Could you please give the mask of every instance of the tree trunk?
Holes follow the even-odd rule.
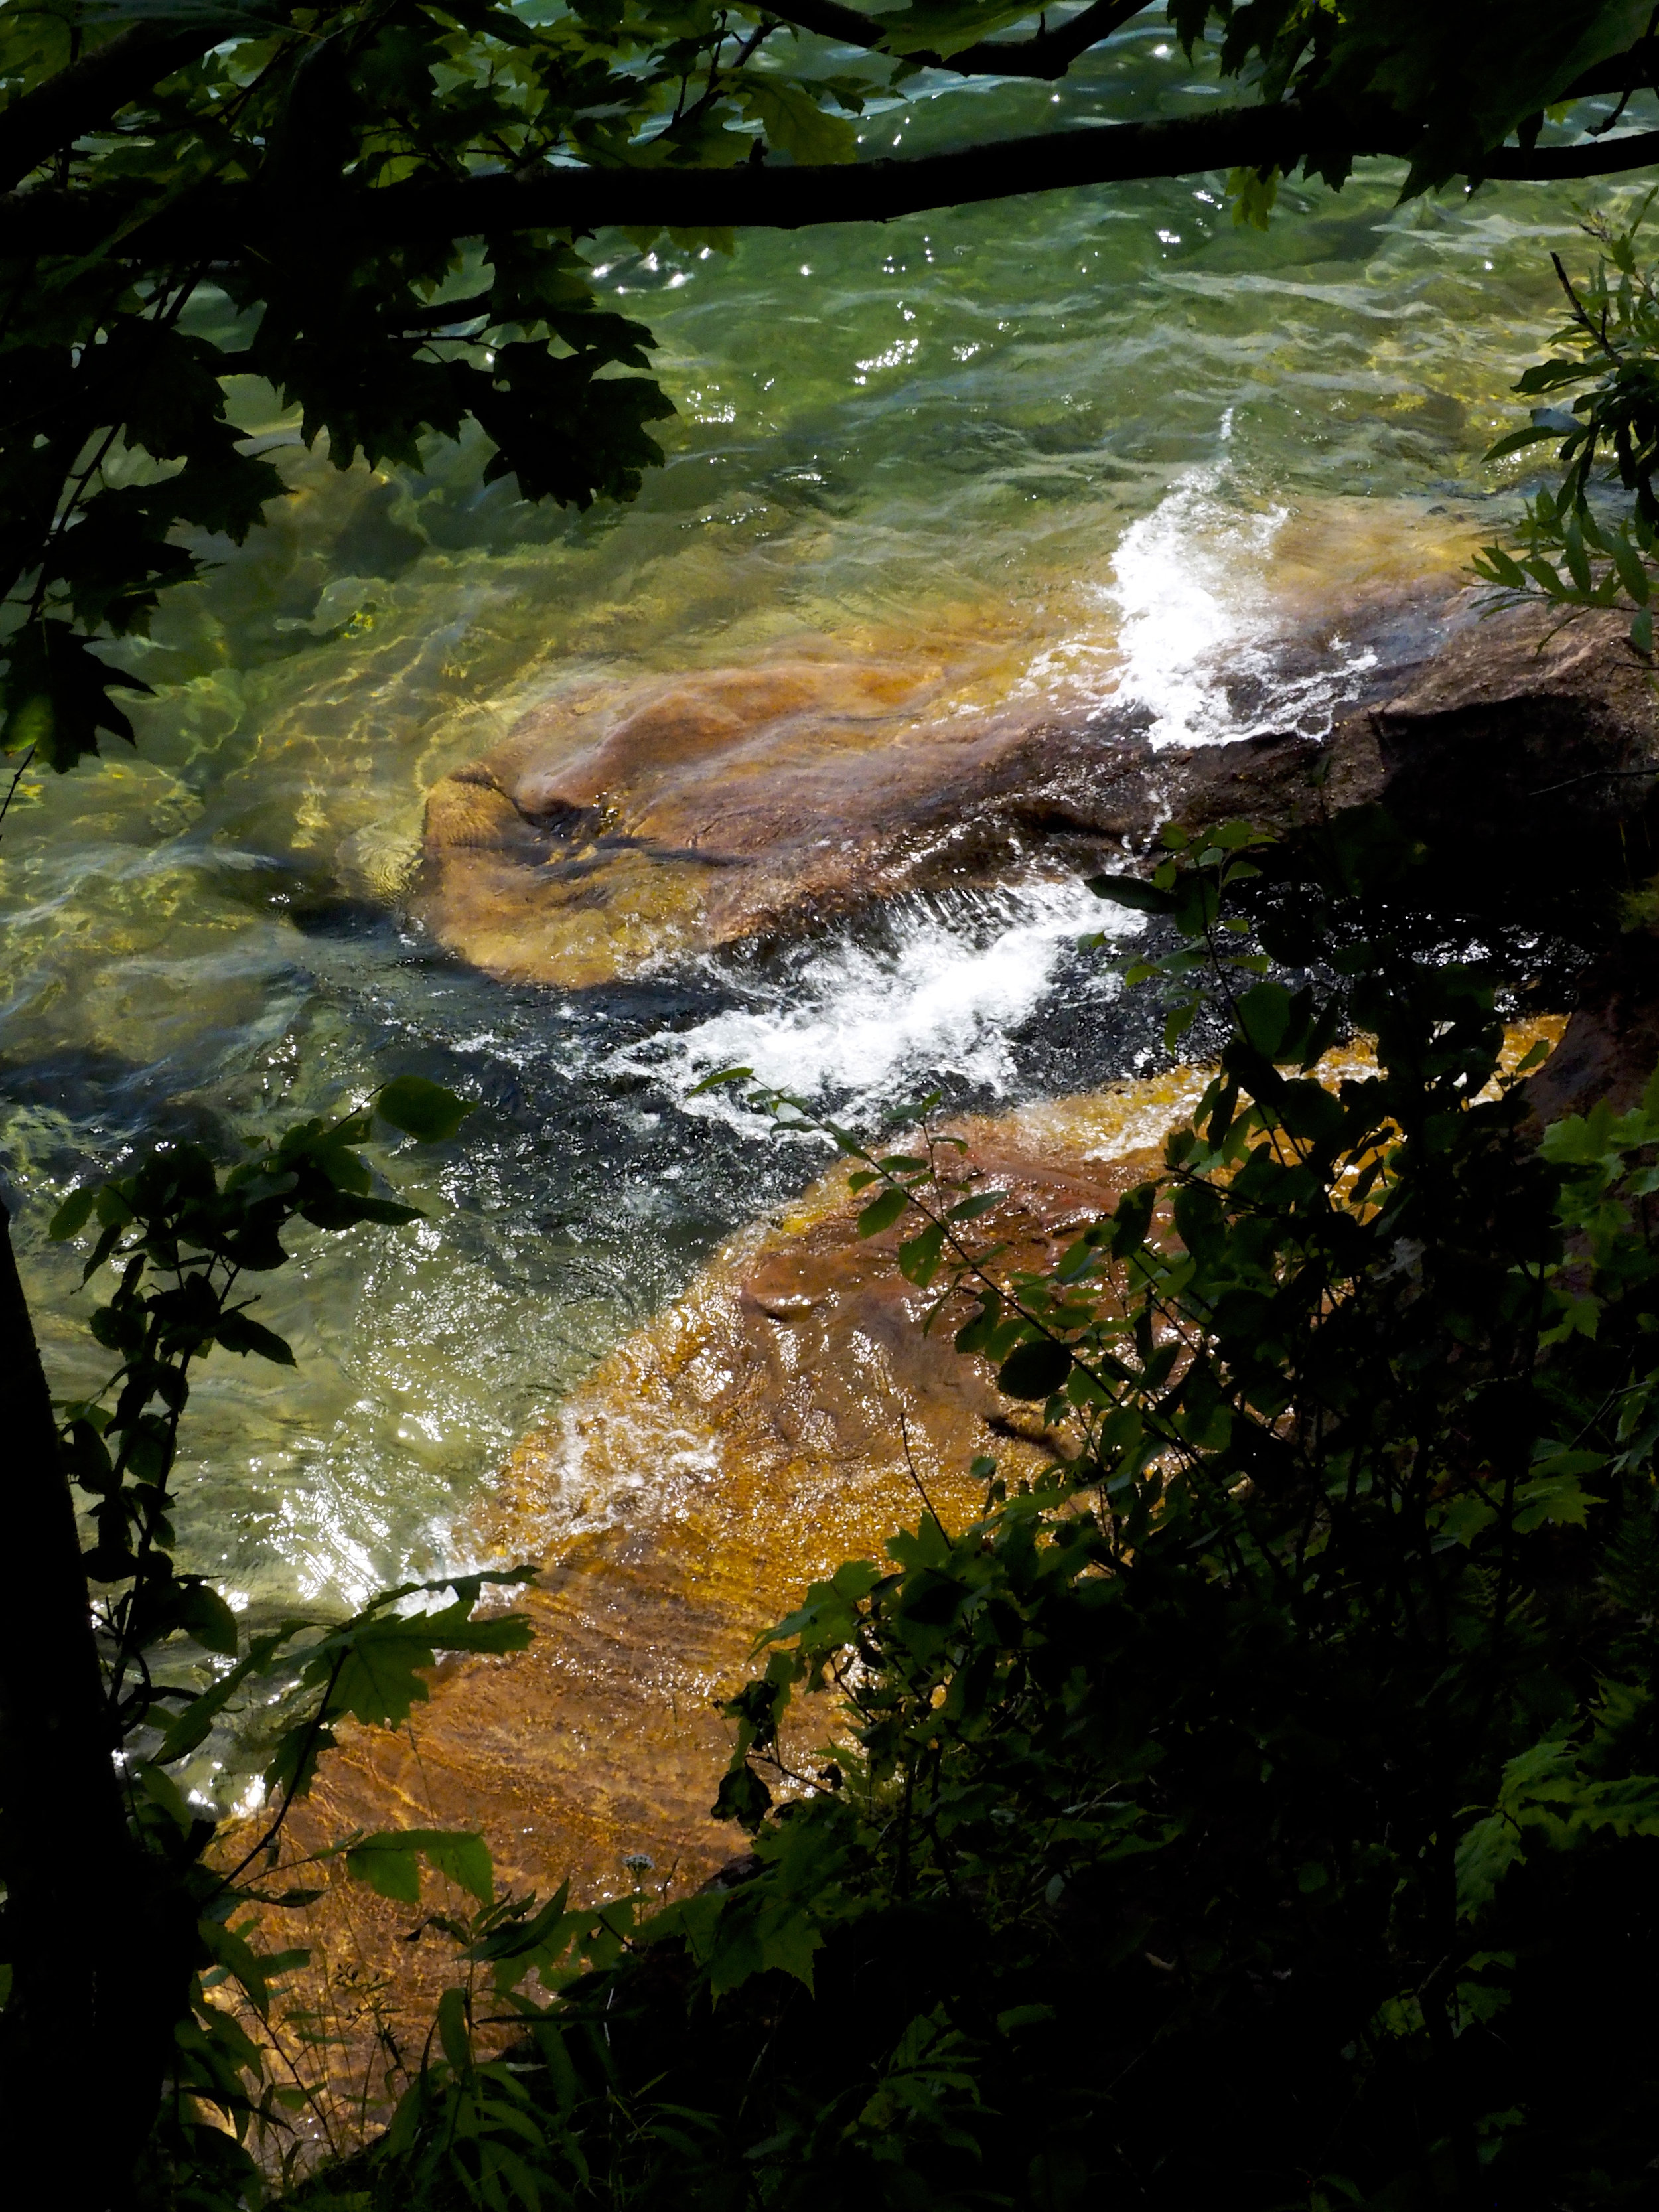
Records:
[[[21,2146],[32,2142],[52,2178],[52,2199],[64,2212],[105,2212],[125,2196],[124,2174],[155,2113],[126,2034],[144,1972],[131,1950],[137,1869],[115,1769],[74,1504],[60,1462],[52,1402],[11,1247],[9,1215],[0,1204],[0,1524],[8,1574],[0,1613],[0,1876],[7,1887],[1,1954],[12,1966],[12,1992],[0,2021],[0,2136],[20,2174]]]

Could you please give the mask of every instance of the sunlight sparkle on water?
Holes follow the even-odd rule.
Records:
[[[1030,1097],[1053,1077],[1061,1018],[1091,1008],[1066,941],[1101,921],[1093,901],[1054,884],[902,907],[880,930],[855,921],[774,965],[684,959],[620,988],[563,994],[507,989],[441,952],[404,911],[433,783],[501,743],[552,678],[610,682],[762,656],[799,638],[951,660],[966,637],[1000,659],[998,700],[1133,706],[1158,744],[1248,733],[1226,685],[1242,672],[1270,691],[1292,567],[1312,668],[1272,694],[1276,726],[1322,730],[1364,672],[1360,628],[1315,604],[1374,557],[1386,524],[1417,571],[1451,574],[1518,483],[1480,459],[1512,416],[1518,332],[1549,327],[1552,246],[1578,251],[1574,198],[1512,184],[1398,215],[1396,169],[1364,164],[1344,194],[1288,184],[1263,240],[1189,180],[1018,199],[884,225],[743,236],[733,256],[672,244],[595,256],[600,303],[644,315],[677,417],[659,428],[669,459],[630,507],[568,516],[481,483],[478,451],[436,441],[421,471],[337,471],[269,398],[237,421],[275,453],[295,496],[117,653],[155,691],[137,702],[137,757],[21,787],[0,862],[0,991],[8,1010],[0,1132],[20,1191],[19,1240],[61,1388],[92,1387],[76,1260],[44,1237],[56,1200],[181,1124],[236,1136],[338,1110],[396,1073],[423,1071],[486,1102],[449,1158],[395,1160],[392,1180],[431,1224],[339,1240],[260,1286],[260,1315],[295,1344],[296,1370],[204,1378],[180,1486],[185,1562],[248,1594],[250,1615],[305,1595],[328,1607],[443,1565],[456,1528],[512,1447],[630,1328],[674,1297],[718,1239],[776,1203],[791,1172],[711,1100],[677,1105],[697,1075],[735,1060],[820,1097],[881,1102],[946,1081]],[[1173,46],[1131,33],[1075,76],[1067,117],[1120,120],[1127,93],[1174,85]],[[1049,88],[1013,84],[915,104],[915,140],[930,151],[957,97],[1024,129]],[[896,115],[866,113],[864,135],[904,137]],[[1633,210],[1634,185],[1602,194],[1606,211]],[[638,1115],[641,1076],[661,1114]]]

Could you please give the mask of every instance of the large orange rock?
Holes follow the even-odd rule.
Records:
[[[708,1814],[730,1739],[715,1701],[741,1683],[755,1634],[793,1606],[808,1582],[849,1557],[872,1556],[928,1503],[951,1527],[974,1517],[984,1498],[969,1462],[988,1452],[1011,1480],[1048,1464],[1064,1441],[1043,1433],[1031,1407],[1002,1400],[983,1364],[954,1353],[951,1319],[925,1335],[918,1321],[929,1300],[893,1264],[896,1231],[860,1240],[855,1198],[839,1171],[816,1184],[786,1217],[735,1237],[678,1301],[608,1357],[549,1427],[526,1438],[511,1458],[474,1541],[481,1559],[538,1559],[538,1582],[515,1601],[534,1624],[534,1644],[509,1659],[447,1664],[403,1735],[356,1733],[325,1761],[318,1787],[292,1816],[284,1850],[289,1862],[356,1830],[432,1825],[482,1830],[502,1881],[547,1893],[568,1877],[578,1897],[605,1898],[633,1887],[624,1858],[643,1853],[655,1863],[647,1886],[694,1887],[743,1843]],[[963,1128],[971,1150],[949,1173],[1010,1195],[977,1229],[1007,1241],[1006,1264],[1039,1264],[1150,1170],[1153,1141],[1203,1080],[1186,1073]],[[318,1968],[289,1985],[289,2002],[331,2023],[330,2073],[340,2111],[365,2093],[374,2106],[394,2047],[407,2063],[457,1967],[447,1937],[346,1881],[331,1861],[322,1901],[272,1927],[277,1939],[310,1942]],[[428,1879],[428,1909],[463,1903]]]
[[[743,1681],[755,1637],[845,1558],[879,1556],[886,1538],[929,1510],[956,1528],[981,1510],[984,1488],[969,1465],[988,1454],[1011,1482],[1052,1463],[1072,1441],[1042,1429],[1036,1408],[1004,1400],[983,1363],[956,1355],[951,1339],[966,1297],[927,1333],[920,1324],[933,1297],[905,1281],[893,1259],[904,1224],[866,1241],[843,1169],[816,1182],[786,1215],[734,1237],[679,1299],[605,1359],[552,1422],[515,1449],[471,1538],[479,1561],[538,1560],[536,1583],[514,1600],[535,1627],[531,1648],[506,1658],[445,1664],[403,1735],[355,1732],[325,1761],[317,1787],[290,1818],[283,1856],[291,1863],[356,1830],[435,1826],[481,1830],[501,1882],[547,1893],[568,1878],[578,1899],[601,1900],[634,1887],[629,1856],[651,1860],[646,1887],[678,1893],[707,1878],[743,1839],[708,1814],[731,1738],[716,1704]],[[979,1249],[1000,1243],[996,1272],[1041,1266],[1159,1164],[1158,1139],[1196,1101],[1206,1075],[1181,1068],[1163,1078],[958,1126],[968,1150],[940,1156],[951,1181],[1007,1194],[974,1228]],[[308,1941],[317,1965],[288,1986],[288,2002],[326,2027],[331,2101],[346,2132],[362,2126],[416,2057],[441,1990],[460,1974],[449,1939],[419,1911],[391,1905],[347,1882],[329,1861],[320,1901],[270,1929],[279,1942]],[[1551,1017],[1512,1030],[1504,1056],[1511,1066],[1535,1039],[1559,1042],[1563,1024]],[[1366,1071],[1370,1058],[1358,1042],[1322,1064],[1325,1080]],[[808,1760],[828,1712],[807,1717],[793,1748]],[[428,1879],[428,1911],[465,1905]]]
[[[634,971],[649,959],[819,919],[861,900],[1012,860],[1017,820],[994,805],[1032,787],[1041,743],[1029,715],[951,714],[945,677],[936,664],[838,658],[828,652],[563,695],[527,715],[501,747],[440,782],[427,805],[423,915],[441,938],[491,974],[577,987]]]

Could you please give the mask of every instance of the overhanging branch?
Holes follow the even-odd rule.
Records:
[[[427,238],[566,227],[586,230],[607,223],[700,228],[796,228],[820,222],[866,222],[1081,185],[1139,180],[1246,165],[1286,165],[1299,155],[1304,119],[1287,107],[1255,107],[1143,124],[1079,126],[927,155],[814,167],[743,166],[720,170],[599,171],[545,168],[533,174],[472,177],[452,185],[397,186],[375,198],[402,204],[369,212],[367,218],[381,236]]]
[[[118,33],[12,101],[0,113],[0,191],[9,191],[41,163],[78,138],[103,129],[121,109],[144,97],[153,88],[211,49],[238,21],[228,7],[222,15],[203,15],[191,21],[142,21]]]
[[[982,75],[1030,77],[1052,81],[1064,76],[1073,61],[1146,9],[1151,0],[1093,0],[1093,3],[1052,31],[1041,31],[1026,39],[1000,42],[983,40],[950,56],[920,51],[902,57],[920,65],[966,76]],[[891,27],[843,4],[842,0],[781,0],[764,11],[837,43],[873,52],[891,52],[886,43]]]
[[[1493,180],[1523,181],[1564,181],[1621,173],[1659,165],[1659,130],[1549,149],[1501,148],[1486,157],[1482,176]]]
[[[1078,126],[927,155],[826,166],[632,169],[556,167],[342,192],[329,218],[368,252],[446,239],[552,230],[592,231],[604,226],[793,228],[829,222],[872,222],[1066,187],[1163,179],[1248,167],[1290,168],[1307,153],[1336,141],[1331,121],[1286,103],[1138,124]],[[0,198],[0,258],[112,251],[126,257],[236,258],[280,240],[284,217],[251,186],[207,184],[192,198],[113,242],[132,212],[125,197],[39,189]],[[1659,165],[1659,131],[1553,149],[1495,150],[1482,172],[1492,179],[1573,179]],[[1382,119],[1358,142],[1341,141],[1354,155],[1408,156],[1417,138],[1412,125]]]
[[[1309,134],[1306,116],[1288,103],[1144,123],[1073,127],[927,155],[826,166],[615,168],[554,166],[342,192],[330,217],[369,249],[451,238],[559,228],[588,232],[605,225],[793,228],[822,222],[867,222],[1073,185],[1174,176],[1245,165],[1287,166],[1299,157]],[[0,259],[86,253],[105,247],[137,258],[184,251],[191,257],[237,255],[283,228],[283,210],[268,206],[252,185],[210,184],[151,222],[134,229],[130,198],[106,191],[91,193],[42,187],[0,198]]]

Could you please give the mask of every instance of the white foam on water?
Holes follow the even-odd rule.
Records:
[[[1038,693],[1080,684],[1100,713],[1140,710],[1154,749],[1237,741],[1271,730],[1322,737],[1376,656],[1368,650],[1354,654],[1340,636],[1327,641],[1328,660],[1294,673],[1281,665],[1288,624],[1271,588],[1274,545],[1291,512],[1285,504],[1254,508],[1230,492],[1228,465],[1190,470],[1176,479],[1153,510],[1126,529],[1115,553],[1111,579],[1092,591],[1101,617],[1036,657],[1022,690]],[[1243,713],[1229,689],[1230,680],[1255,702]],[[1224,442],[1231,435],[1231,410],[1219,428]]]
[[[649,1076],[666,1087],[685,1111],[754,1126],[731,1091],[688,1095],[701,1079],[726,1066],[748,1066],[758,1083],[858,1113],[891,1105],[951,1076],[1000,1096],[1014,1074],[1007,1035],[1034,1013],[1052,986],[1059,963],[1080,934],[1105,927],[1118,932],[1138,927],[1138,918],[1102,906],[1079,878],[929,896],[901,902],[890,913],[884,941],[873,945],[841,938],[816,949],[750,1006],[729,1009],[684,1030],[662,1032],[614,1054],[611,1067]],[[1103,973],[1091,988],[1112,990],[1115,982]]]
[[[1213,742],[1241,734],[1222,679],[1226,668],[1261,662],[1272,618],[1261,573],[1290,510],[1279,505],[1256,514],[1243,513],[1218,498],[1219,471],[1195,471],[1178,480],[1154,510],[1127,530],[1115,556],[1113,581],[1102,596],[1118,611],[1121,665],[1115,704],[1144,708],[1152,718],[1150,738],[1155,747]]]
[[[1285,624],[1271,591],[1271,556],[1291,509],[1278,505],[1252,513],[1224,495],[1225,466],[1191,471],[1176,481],[1153,512],[1127,530],[1114,558],[1114,580],[1102,597],[1118,611],[1120,670],[1113,705],[1142,708],[1151,716],[1150,741],[1155,748],[1237,741],[1271,731],[1326,736],[1340,707],[1356,694],[1360,677],[1377,665],[1374,651],[1353,652],[1340,635],[1328,639],[1324,665],[1293,674],[1279,665]],[[1226,686],[1230,678],[1248,686],[1259,702],[1250,713],[1241,714]],[[1231,416],[1221,425],[1224,440],[1231,434]]]

